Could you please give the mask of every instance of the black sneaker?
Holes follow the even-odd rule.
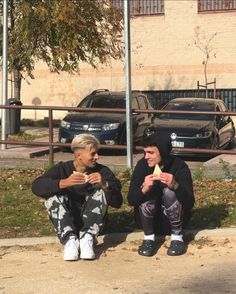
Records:
[[[155,252],[156,248],[156,246],[155,241],[151,240],[143,240],[143,242],[141,246],[139,246],[139,250],[138,251],[139,255],[146,256],[153,256]]]
[[[176,240],[172,240],[169,248],[168,249],[167,254],[171,256],[176,256],[181,255],[185,253],[187,249],[187,247],[183,241]]]

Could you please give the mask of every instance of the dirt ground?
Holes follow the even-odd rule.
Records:
[[[204,238],[188,243],[188,250],[185,255],[177,257],[167,256],[166,252],[169,244],[168,240],[161,244],[156,254],[152,257],[142,257],[137,254],[137,248],[141,241],[129,241],[113,243],[108,242],[97,244],[96,249],[97,260],[91,261],[80,260],[75,262],[65,262],[62,258],[63,248],[59,243],[30,246],[0,247],[0,294],[30,294],[63,293],[120,294],[127,294],[186,293],[235,293],[236,285],[235,273],[236,269],[236,239],[225,238],[215,241]]]

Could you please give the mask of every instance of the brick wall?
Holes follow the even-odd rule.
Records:
[[[196,46],[194,40],[198,39],[203,45],[211,38],[211,56],[208,67],[208,80],[212,81],[216,77],[216,88],[235,88],[236,74],[236,41],[235,37],[236,19],[236,11],[221,13],[197,13],[197,0],[183,0],[173,1],[165,0],[164,15],[140,16],[134,17],[131,21],[131,39],[132,89],[149,90],[193,89],[197,87],[197,81],[204,83],[203,67],[202,63],[205,56]],[[38,97],[43,105],[75,106],[80,99],[96,88],[107,88],[113,90],[122,90],[125,86],[123,61],[114,61],[107,67],[103,66],[99,70],[95,70],[86,65],[81,65],[81,75],[70,75],[63,73],[59,75],[50,73],[46,66],[40,62],[36,65],[35,80],[30,80],[30,85],[24,82],[22,86],[22,102],[26,105],[32,105],[33,98]],[[31,111],[22,111],[22,117],[34,117],[35,113]],[[63,117],[64,113],[58,112],[54,114],[55,118]],[[45,113],[37,111],[37,118],[44,117]]]

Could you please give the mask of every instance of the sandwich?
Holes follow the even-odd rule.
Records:
[[[162,171],[161,170],[158,164],[156,164],[154,170],[153,174],[157,175],[159,177]]]

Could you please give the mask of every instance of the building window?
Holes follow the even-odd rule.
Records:
[[[130,2],[130,13],[132,16],[143,15],[164,14],[164,0],[129,0]],[[117,7],[118,8],[123,9],[124,5],[124,0],[112,0],[113,6]]]
[[[236,0],[198,0],[198,12],[216,11],[223,11],[236,10]]]

